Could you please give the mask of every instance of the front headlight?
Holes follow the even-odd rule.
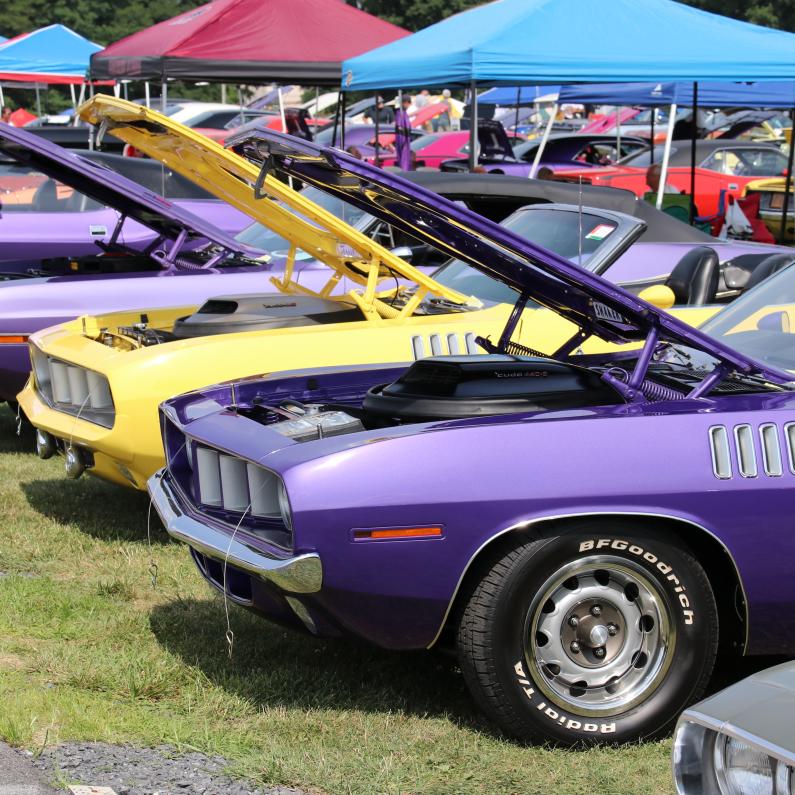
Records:
[[[739,738],[688,720],[686,712],[676,729],[673,753],[673,768],[676,790],[679,795],[795,795],[795,769],[791,763],[768,752],[762,738]]]

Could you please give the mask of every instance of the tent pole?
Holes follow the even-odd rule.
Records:
[[[691,227],[694,223],[696,214],[695,195],[695,177],[696,155],[696,143],[698,123],[698,82],[693,82],[693,105],[692,109],[693,119],[691,139],[691,163],[690,196],[690,209],[689,220]]]
[[[37,114],[40,118],[42,114],[41,108],[40,91],[38,83],[36,82],[35,87]]]
[[[221,103],[226,104],[227,104],[227,86],[224,82],[221,85]]]
[[[617,158],[620,159],[621,145],[621,109],[620,105],[617,109],[616,120],[616,140]]]
[[[3,91],[2,83],[0,83],[0,107],[4,106],[5,105],[5,101]]]
[[[380,145],[380,127],[378,105],[378,95],[377,92],[375,96],[374,115],[375,137],[375,154],[374,163],[376,167],[380,167],[379,147]],[[399,102],[399,107],[401,106]],[[403,92],[399,92],[399,94]]]
[[[145,104],[147,108],[150,108],[150,85],[148,80],[144,82]]]
[[[333,125],[332,137],[331,146],[336,148],[337,133],[340,116],[341,108],[341,92],[338,92],[338,99],[336,107]]]
[[[317,118],[319,111],[319,86],[316,86],[315,91],[315,104],[314,117]]]
[[[778,243],[783,245],[786,237],[786,222],[788,211],[789,199],[792,188],[792,179],[793,161],[795,153],[795,135],[791,134],[795,131],[795,127],[793,127],[790,137],[790,142],[785,180],[785,187],[782,210],[781,221],[781,226],[778,237]],[[795,125],[795,106],[790,111],[790,119]]]
[[[552,107],[549,119],[545,128],[530,171],[528,175],[529,178],[535,178],[543,153],[551,133],[558,111],[559,104],[555,102]]]
[[[469,144],[470,148],[469,157],[469,171],[473,172],[477,164],[479,158],[478,145],[478,123],[477,100],[477,90],[475,81],[471,81],[470,88],[470,139]]]
[[[282,127],[282,131],[286,133],[288,132],[286,122],[284,104],[281,86],[279,85],[277,88],[278,101]]]
[[[341,94],[341,103],[342,107],[341,114],[341,137],[340,148],[344,150],[345,148],[345,110],[346,96],[344,90]]]
[[[165,76],[163,74],[161,85],[161,111],[165,114],[167,102],[167,82]]]
[[[656,206],[658,210],[662,209],[662,204],[667,178],[671,149],[672,139],[677,109],[676,102],[670,105],[668,129],[664,149]]]
[[[516,132],[516,128],[518,128],[519,120],[519,110],[521,94],[521,87],[517,87],[516,109],[515,118],[514,132]]]
[[[85,91],[86,85],[84,81],[81,85],[76,108],[77,107],[83,104],[85,96]],[[74,116],[73,126],[77,127],[79,122],[79,117],[76,112]]]
[[[650,164],[654,164],[654,150],[655,128],[655,124],[656,108],[652,106],[651,111],[651,120],[650,139],[651,143],[650,158]]]
[[[77,102],[75,88],[74,84],[70,82],[70,92],[73,108],[76,112],[77,106]]]

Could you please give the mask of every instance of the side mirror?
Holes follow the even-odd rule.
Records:
[[[668,286],[660,284],[649,287],[641,291],[638,296],[641,299],[660,309],[668,309],[675,305],[676,298],[674,293]]]
[[[790,324],[789,315],[783,311],[774,311],[762,317],[757,322],[757,329],[765,331],[773,331],[781,333],[790,333]]]

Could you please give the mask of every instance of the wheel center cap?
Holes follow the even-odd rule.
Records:
[[[608,639],[609,635],[608,628],[602,624],[598,624],[590,629],[588,638],[589,642],[592,647],[600,647],[604,646]]]

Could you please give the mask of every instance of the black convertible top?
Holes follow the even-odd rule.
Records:
[[[401,174],[422,187],[441,194],[452,200],[466,199],[472,210],[492,218],[486,207],[489,202],[510,203],[519,206],[541,203],[579,204],[581,192],[582,205],[625,213],[643,220],[648,226],[642,238],[643,242],[663,242],[714,243],[715,239],[663,212],[624,189],[525,178],[494,174],[439,172],[428,172]],[[495,213],[504,218],[508,213]]]

